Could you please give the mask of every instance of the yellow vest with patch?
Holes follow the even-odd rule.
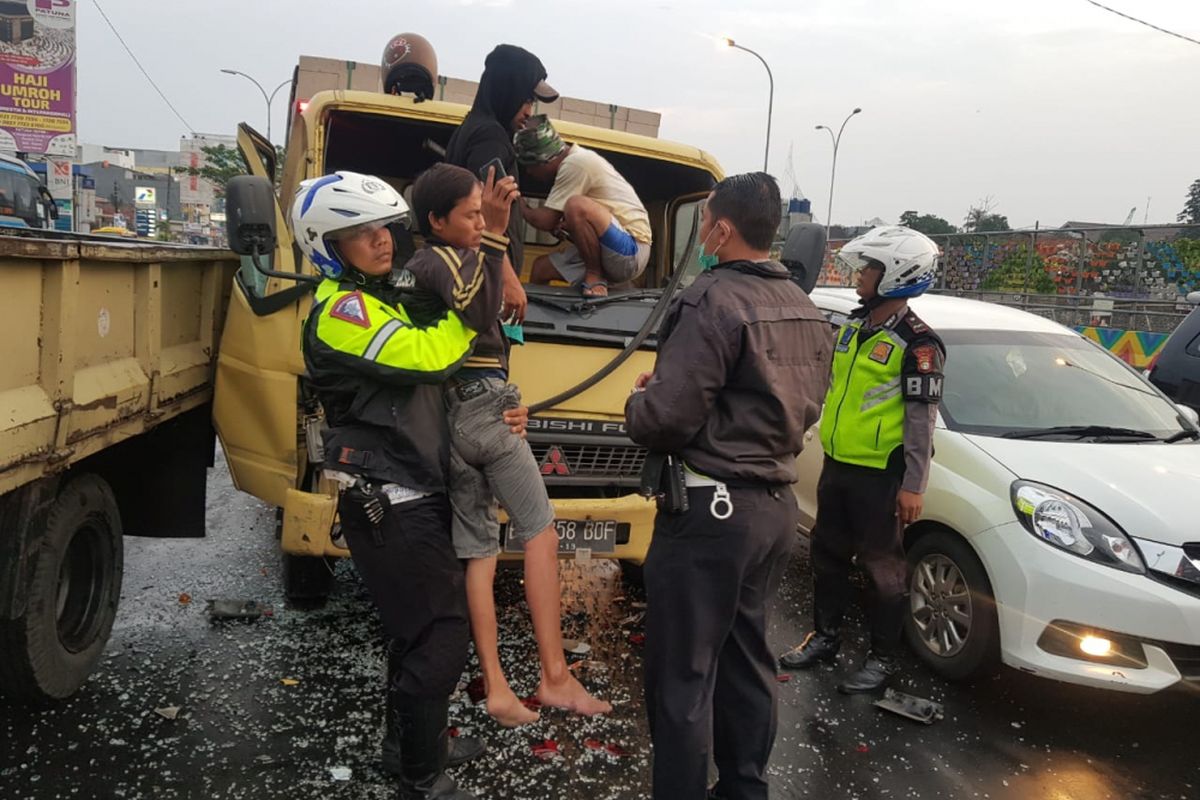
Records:
[[[886,468],[892,452],[903,443],[905,408],[902,390],[902,367],[907,347],[906,341],[889,328],[883,328],[861,343],[859,333],[864,320],[852,319],[840,329],[836,337],[832,366],[832,376],[820,423],[821,441],[826,455],[840,462],[879,469]]]

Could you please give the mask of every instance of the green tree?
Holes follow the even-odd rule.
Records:
[[[958,228],[945,219],[933,214],[921,214],[913,209],[905,212],[900,216],[900,224],[927,235],[942,235],[956,233]]]
[[[1177,221],[1186,224],[1200,224],[1200,179],[1196,179],[1190,186],[1184,208],[1177,216]]]
[[[201,149],[204,156],[205,164],[198,168],[189,167],[185,169],[187,174],[204,178],[213,182],[217,196],[223,196],[226,185],[231,178],[248,173],[239,149],[221,144],[203,146]],[[284,159],[284,149],[276,145],[276,188],[282,173],[282,166]]]
[[[970,208],[964,220],[963,230],[967,232],[978,233],[1006,231],[1012,230],[1006,216],[994,212],[995,201],[989,196],[984,198]]]

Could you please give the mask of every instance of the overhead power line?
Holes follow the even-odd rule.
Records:
[[[1089,3],[1094,6],[1126,19],[1150,28],[1160,32],[1191,43],[1200,45],[1200,40],[1195,39],[1179,33],[1166,29],[1107,6],[1095,0],[1085,0]]]
[[[166,96],[143,66],[121,35],[101,6],[98,0],[93,0],[95,6],[122,46],[153,88],[179,120],[183,123],[187,131],[191,132],[195,130],[187,121]]]

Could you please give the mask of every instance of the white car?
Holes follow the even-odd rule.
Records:
[[[910,602],[905,635],[915,653],[939,674],[954,679],[980,674],[1000,661],[1030,673],[1073,683],[1148,694],[1186,681],[1200,688],[1200,446],[1195,412],[1175,405],[1121,360],[1068,328],[1016,309],[953,297],[923,296],[910,303],[947,344],[945,393],[935,435],[935,453],[922,519],[907,529],[905,539],[910,567]],[[800,479],[795,488],[806,528],[816,516],[816,485],[824,455],[814,428],[799,461]],[[811,297],[837,327],[859,302],[852,290],[815,290]]]

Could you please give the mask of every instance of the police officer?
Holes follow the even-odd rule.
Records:
[[[776,733],[775,659],[766,642],[766,606],[780,583],[798,520],[798,508],[790,489],[805,430],[816,421],[828,379],[832,348],[825,318],[768,252],[781,219],[781,200],[775,180],[763,172],[728,177],[715,187],[704,206],[700,230],[702,275],[676,298],[662,327],[655,370],[639,377],[625,409],[627,428],[632,440],[679,459],[679,471],[669,468],[643,576],[647,593],[645,691],[654,751],[653,794],[658,799],[702,800],[706,795],[709,758],[714,759],[721,776],[715,792],[722,798],[767,798],[765,771]],[[686,507],[672,503],[671,479],[685,483]]]
[[[838,685],[843,693],[873,692],[883,687],[896,670],[905,606],[907,568],[902,539],[904,527],[919,519],[928,477],[937,407],[943,391],[944,346],[938,336],[907,307],[907,299],[922,294],[934,281],[938,253],[936,244],[923,234],[901,226],[878,227],[846,244],[837,256],[842,265],[858,272],[857,292],[863,303],[838,331],[834,349],[832,379],[820,423],[821,440],[826,456],[818,488],[818,514],[813,533],[811,556],[814,579],[814,629],[800,645],[779,659],[784,668],[803,669],[834,659],[841,645],[840,629],[852,592],[849,574],[853,557],[866,572],[875,595],[870,614],[871,649],[861,668]]]
[[[471,354],[475,333],[450,312],[423,328],[414,326],[390,282],[395,246],[394,226],[409,212],[404,200],[383,180],[346,171],[301,183],[290,215],[296,242],[325,279],[318,287],[302,340],[310,382],[322,404],[329,427],[324,436],[326,476],[342,485],[338,507],[342,530],[356,566],[380,612],[389,643],[389,738],[400,775],[400,798],[474,799],[443,773],[449,761],[460,762],[484,750],[478,741],[448,738],[448,700],[465,666],[469,636],[463,571],[450,541],[451,512],[446,489],[450,445],[440,384]],[[523,409],[507,416],[517,430],[523,429]],[[491,305],[499,306],[499,286],[490,283]]]

